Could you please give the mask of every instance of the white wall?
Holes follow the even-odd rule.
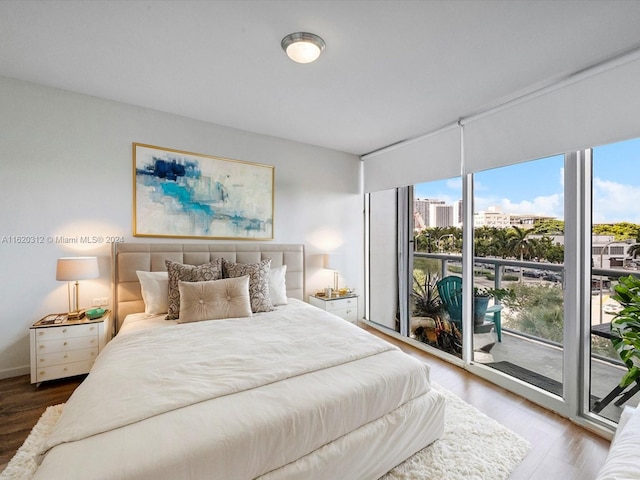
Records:
[[[57,243],[56,236],[123,236],[126,241],[156,241],[132,236],[132,141],[276,166],[274,243],[305,243],[307,256],[306,292],[310,293],[334,281],[332,273],[322,269],[321,253],[331,250],[341,254],[341,282],[363,292],[363,213],[359,183],[361,163],[357,156],[215,125],[146,109],[0,77],[0,280],[3,292],[0,298],[0,378],[28,373],[29,357],[28,327],[46,313],[67,311],[66,283],[55,281],[56,258],[63,256],[92,254],[99,257],[101,275],[99,279],[81,282],[81,306],[89,306],[92,298],[110,296],[110,250],[107,244],[82,245]],[[12,236],[37,236],[45,243],[16,243]]]

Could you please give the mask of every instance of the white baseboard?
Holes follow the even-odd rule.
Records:
[[[30,365],[25,366],[17,367],[9,369],[0,370],[0,379],[10,378],[30,374]]]

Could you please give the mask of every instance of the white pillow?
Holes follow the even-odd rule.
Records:
[[[597,476],[597,480],[611,480],[634,479],[640,478],[640,462],[638,462],[637,454],[640,449],[640,409],[636,408],[627,418],[625,423],[616,434],[604,465]]]
[[[140,282],[142,295],[145,306],[145,314],[166,314],[168,311],[168,273],[165,271],[150,272],[146,271],[135,271]]]
[[[288,303],[286,292],[286,283],[285,279],[286,275],[286,264],[278,267],[271,267],[269,274],[269,292],[273,305],[283,305]]]
[[[184,323],[227,318],[252,317],[249,289],[249,275],[245,276],[218,280],[194,282],[188,282],[178,281],[180,296],[180,307],[178,323]]]

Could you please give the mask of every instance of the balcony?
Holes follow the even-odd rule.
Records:
[[[483,286],[497,288],[512,288],[519,296],[526,296],[528,292],[541,292],[549,297],[535,307],[527,307],[526,312],[503,305],[502,315],[502,342],[498,342],[492,331],[493,347],[477,350],[479,336],[474,334],[474,361],[498,370],[557,395],[562,395],[563,329],[563,304],[562,283],[563,265],[490,258],[475,258],[474,286]],[[590,401],[592,412],[597,403],[613,390],[627,370],[619,358],[608,339],[591,334],[591,363]],[[611,322],[616,313],[615,303],[610,298],[616,278],[638,272],[626,270],[592,269],[591,321],[592,327]],[[449,275],[461,275],[461,256],[415,252],[414,257],[414,272],[420,270],[437,274],[439,278]],[[614,400],[597,413],[614,422],[618,421],[624,405],[637,406],[640,400],[640,392],[621,405],[616,405]]]

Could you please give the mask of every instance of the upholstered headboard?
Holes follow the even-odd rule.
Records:
[[[127,314],[144,312],[144,304],[136,271],[166,271],[165,260],[195,265],[207,263],[219,257],[238,263],[253,263],[268,259],[272,260],[271,266],[287,265],[286,277],[287,297],[303,300],[304,294],[304,246],[295,244],[259,244],[249,243],[227,244],[199,243],[115,243],[112,249],[112,258],[113,308],[115,316],[115,324],[118,330]]]

